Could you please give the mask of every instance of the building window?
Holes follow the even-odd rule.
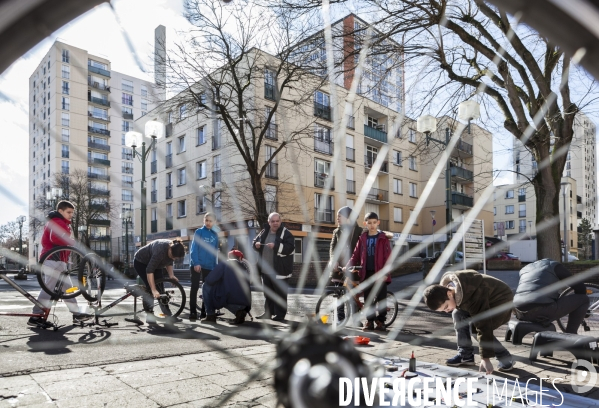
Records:
[[[526,231],[526,220],[524,219],[520,220],[519,221],[519,232],[521,233],[525,233]]]
[[[69,94],[69,82],[65,81],[62,81],[62,94],[70,95]]]
[[[186,217],[186,200],[182,200],[177,202],[178,212],[178,218]]]
[[[417,166],[416,157],[414,156],[410,156],[409,159],[409,169],[412,170],[417,171]]]
[[[70,79],[70,67],[67,65],[62,65],[61,70],[62,78],[65,79]]]
[[[122,200],[125,201],[133,201],[133,192],[130,190],[122,190]]]
[[[520,204],[519,207],[519,217],[526,217],[526,204]]]
[[[143,97],[147,97],[148,95],[147,87],[145,85],[141,85],[141,96]]]
[[[410,181],[409,185],[410,193],[410,197],[412,197],[416,198],[417,196],[417,184],[415,183],[411,183]]]
[[[63,113],[65,112],[61,113],[61,120],[62,126],[69,127],[70,125],[70,117],[69,113]]]
[[[186,118],[187,116],[187,105],[184,104],[179,107],[179,119],[182,120]]]
[[[402,191],[402,180],[398,179],[393,179],[393,190],[394,194],[403,194]]]
[[[416,216],[416,219],[414,221],[414,225],[418,225],[418,219]],[[410,219],[413,215],[414,210],[410,210]]]
[[[196,197],[196,214],[199,214],[204,213],[207,211],[206,200],[206,196],[201,196],[203,197],[197,196]]]
[[[66,97],[62,97],[62,102],[61,106],[62,110],[70,110],[70,98]]]
[[[126,92],[132,93],[134,92],[133,83],[132,81],[124,79],[122,79],[122,90]]]
[[[408,141],[412,143],[417,143],[416,136],[416,131],[413,129],[409,129],[408,132]]]
[[[69,161],[63,160],[62,159],[61,168],[61,172],[64,174],[69,174]]]
[[[205,130],[205,126],[202,126],[196,129],[197,145],[201,145],[205,143],[206,143]]]
[[[168,111],[170,112],[167,112],[167,124],[171,124],[172,122],[173,117],[172,116],[172,111]]]
[[[122,165],[122,173],[125,174],[133,174],[133,163],[129,162],[123,162]]]
[[[196,162],[197,175],[197,179],[203,179],[207,177],[206,172],[207,168],[206,161]]]
[[[173,216],[172,207],[172,203],[170,203],[166,205],[166,217],[171,217]]]
[[[62,157],[65,158],[69,158],[69,146],[67,145],[62,145]]]
[[[134,129],[133,128],[131,125],[131,122],[130,122],[123,120],[122,123],[122,130],[123,132],[127,132]]]
[[[514,198],[514,190],[507,190],[505,196],[506,199],[510,199]]]
[[[69,50],[67,49],[62,49],[62,62],[67,63],[71,62],[70,61],[69,54]]]
[[[63,129],[61,130],[62,142],[66,142],[68,143],[70,139],[70,133],[69,129]]]
[[[146,113],[148,109],[148,105],[147,100],[143,99],[141,101],[141,109],[142,111],[146,111]]]
[[[186,170],[185,168],[181,168],[180,170],[179,168],[177,172],[178,176],[178,186],[186,184]]]
[[[493,207],[493,211],[495,216],[497,215],[497,212],[496,207]]]
[[[186,151],[185,138],[185,136],[182,136],[178,138],[179,142],[178,147],[178,153],[182,153]]]
[[[125,94],[127,93],[122,93],[122,104],[125,105],[133,106],[133,95]]]
[[[122,159],[125,160],[133,160],[133,150],[130,148],[126,147],[122,147]]]
[[[514,205],[506,205],[505,210],[505,214],[514,214]]]
[[[265,71],[265,77],[264,81],[265,87],[265,98],[275,101],[275,87],[276,81],[275,72],[271,70],[267,69]]]
[[[302,251],[302,240],[301,238],[297,238],[294,240],[295,244],[294,259],[294,263],[301,263],[303,262]]]
[[[400,151],[393,151],[393,162],[395,165],[402,166],[402,152]]]
[[[505,229],[514,229],[515,227],[515,223],[512,219],[512,221],[505,221]]]
[[[122,176],[122,183],[123,187],[129,188],[133,188],[133,177],[131,176]]]
[[[394,222],[401,223],[403,222],[402,212],[402,208],[395,207],[394,210]]]

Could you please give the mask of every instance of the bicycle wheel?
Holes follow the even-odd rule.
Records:
[[[68,246],[60,246],[51,249],[42,256],[36,268],[37,279],[43,291],[58,299],[68,299],[76,297],[82,293],[81,288],[76,285],[79,266],[85,254],[78,249]]]
[[[323,294],[318,301],[315,308],[316,318],[327,324],[332,324],[337,319],[337,326],[345,326],[350,319],[352,314],[352,306],[349,299],[343,302],[338,301],[345,293],[345,291],[330,291]]]
[[[385,323],[385,327],[391,326],[395,320],[398,314],[398,302],[394,294],[388,291],[387,293],[386,304],[387,313]]]
[[[592,283],[585,283],[587,294],[590,300],[590,304],[589,309],[578,331],[578,334],[595,337],[599,337],[599,285]],[[558,325],[564,333],[568,322],[568,316],[566,315],[557,320]],[[559,296],[561,297],[574,294],[574,290],[572,288],[568,288]]]
[[[106,279],[106,274],[102,269],[103,261],[95,254],[89,254],[84,257],[79,266],[78,273],[78,278],[79,286],[81,289],[83,297],[90,302],[95,302],[100,298],[101,294],[105,289]]]
[[[156,280],[155,285],[159,293],[166,295],[166,299],[154,299],[154,308],[158,307],[165,316],[171,315],[177,317],[184,309],[186,301],[186,295],[184,289],[176,280],[168,278],[161,278]]]

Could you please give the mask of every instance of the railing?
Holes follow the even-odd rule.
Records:
[[[526,196],[524,195],[519,195],[518,198],[518,202],[525,202],[526,200]]]
[[[166,199],[171,199],[172,197],[172,185],[168,185],[167,187],[166,185]]]
[[[314,103],[314,115],[323,119],[331,121],[331,108],[332,107],[315,102]]]
[[[93,164],[97,164],[106,166],[110,166],[110,160],[95,158],[88,158],[88,163]]]
[[[62,158],[69,158],[69,151],[62,151]]]
[[[326,209],[316,208],[314,210],[314,216],[315,222],[326,223],[334,223],[334,210],[330,209]]]
[[[157,173],[157,160],[153,160],[152,162],[151,160],[151,174],[153,174]]]
[[[526,217],[526,210],[523,211],[519,210],[519,217]]]
[[[64,165],[61,169],[61,173],[64,174],[69,174],[69,167],[64,167]]]
[[[111,240],[111,236],[109,235],[90,235],[90,240],[97,241],[109,241]]]
[[[369,126],[365,124],[364,127],[364,134],[365,136],[378,141],[380,142],[387,143],[387,133],[385,132]]]
[[[273,84],[271,84],[265,83],[264,85],[265,87],[265,91],[264,96],[267,100],[268,99],[275,101],[275,88]]]
[[[62,87],[62,94],[69,95],[69,87]]]
[[[89,192],[91,195],[108,196],[110,195],[110,190],[99,189],[95,188],[91,188],[90,187]]]
[[[451,176],[459,178],[470,181],[473,181],[473,172],[464,168],[452,165],[450,168],[451,170]]]
[[[170,137],[172,135],[173,131],[173,124],[171,123],[167,123],[165,127],[165,137]]]
[[[109,208],[107,204],[91,204],[90,206],[91,210],[96,211],[106,212],[109,211]]]
[[[122,181],[122,187],[129,188],[133,188],[133,181]]]
[[[278,163],[277,163],[272,162],[267,165],[265,173],[265,177],[268,178],[274,179],[278,179]]]
[[[463,152],[469,154],[467,155],[472,155],[473,149],[473,145],[466,142],[461,139],[457,142],[456,147],[457,149]]]
[[[346,147],[346,160],[349,161],[355,162],[355,149],[348,147]]]
[[[278,140],[278,128],[276,124],[272,123],[270,123],[267,127],[266,129],[265,136],[267,139],[274,140],[274,141]]]
[[[151,233],[156,233],[157,231],[157,227],[158,221],[156,220],[151,220]]]
[[[102,98],[93,97],[94,96],[88,96],[88,101],[92,102],[93,103],[105,106],[110,107],[110,103],[109,101]]]
[[[314,138],[314,149],[315,151],[329,155],[333,155],[334,147],[334,143],[331,141],[326,140],[322,140],[318,138]]]
[[[172,216],[170,217],[166,217],[166,230],[172,230],[173,228],[173,218]]]
[[[355,194],[356,190],[355,189],[355,181],[353,180],[346,180],[347,187],[346,188],[346,192],[351,194]]]
[[[110,86],[105,85],[101,83],[89,80],[88,81],[88,85],[94,88],[105,91],[110,92]]]
[[[212,187],[216,187],[215,186],[217,182],[221,182],[221,171],[220,169],[212,172]]]
[[[152,190],[151,193],[151,203],[156,203],[157,201],[157,190]]]
[[[88,70],[91,72],[105,76],[109,77],[111,76],[110,71],[90,65],[88,65]]]
[[[90,126],[88,126],[88,131],[94,133],[101,134],[106,136],[110,136],[110,131],[105,129],[98,128]]]
[[[355,130],[355,117],[351,115],[347,115],[347,122],[346,127],[350,129]]]
[[[110,220],[98,219],[90,219],[89,221],[89,225],[109,226],[111,225],[111,221]]]
[[[125,160],[133,160],[133,153],[122,153],[122,159]]]
[[[519,229],[519,233],[525,233],[526,231],[526,226],[520,226]]]
[[[212,150],[216,150],[221,148],[222,146],[220,136],[216,137],[212,137]]]
[[[274,212],[278,212],[278,202],[276,201],[265,201],[266,209],[267,214],[270,214]]]
[[[66,111],[70,110],[70,104],[66,103],[62,103],[62,110],[68,110]]]
[[[99,180],[110,181],[110,176],[101,174],[91,173],[88,172],[88,178],[95,179]]]
[[[122,114],[123,119],[133,120],[133,115],[132,113],[124,112]]]
[[[167,168],[171,168],[172,166],[172,152],[171,154],[167,154],[165,157],[165,167]]]
[[[314,172],[314,186],[317,187],[324,188],[329,175],[325,173]],[[334,190],[334,177],[331,184],[331,190]]]
[[[387,220],[379,219],[379,229],[383,231],[389,231],[389,220]]]
[[[376,161],[376,157],[365,155],[364,159],[365,167],[366,169],[370,169],[372,168],[375,161]],[[384,161],[381,166],[379,170],[381,172],[389,173],[388,172],[388,161]]]
[[[88,111],[88,116],[93,118],[102,120],[106,121],[110,121],[110,116],[106,114],[107,115],[102,114],[98,114],[90,111]]]
[[[88,141],[88,146],[89,148],[101,150],[109,152],[111,149],[110,150],[110,145],[106,144],[99,143],[93,142]]]
[[[133,174],[133,167],[122,167],[122,173],[125,174]]]
[[[371,188],[367,196],[367,199],[381,201],[388,202],[388,191],[375,188]]]
[[[452,192],[452,201],[453,205],[458,205],[470,207],[473,207],[474,203],[473,202],[473,197],[462,193],[456,192]]]

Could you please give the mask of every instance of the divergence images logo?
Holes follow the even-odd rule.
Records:
[[[594,366],[589,362],[585,360],[579,359],[572,364],[571,369],[571,385],[574,392],[579,394],[589,392],[593,387],[597,386],[597,372]]]

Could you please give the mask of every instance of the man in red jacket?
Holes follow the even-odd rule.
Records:
[[[376,213],[371,212],[366,214],[364,224],[368,231],[363,233],[360,237],[351,258],[345,268],[356,265],[362,266],[359,272],[359,279],[361,283],[382,269],[385,265],[391,253],[391,244],[386,234],[378,229],[380,222]],[[373,305],[377,303],[378,316],[376,316],[376,311],[370,311],[367,315],[367,321],[363,328],[364,331],[371,330],[386,331],[384,324],[386,317],[386,308],[387,284],[391,282],[390,276],[386,275],[378,279],[381,280],[379,288],[373,300]],[[365,303],[368,298],[374,286],[370,286],[364,290],[364,297]],[[371,309],[369,304],[364,306]]]
[[[70,225],[75,209],[73,204],[68,201],[63,201],[58,202],[57,210],[49,213],[47,218],[49,219],[44,229],[41,240],[42,248],[40,258],[54,247],[61,246],[73,246],[75,242],[71,235],[71,229]],[[53,269],[57,274],[45,274],[50,278],[46,284],[50,287],[54,287],[66,262],[68,261],[68,252],[62,251],[60,260],[47,260],[43,265]],[[63,299],[66,305],[73,315],[73,323],[77,323],[89,319],[91,315],[80,313],[76,298],[71,299]],[[49,309],[52,303],[50,295],[41,289],[37,300]],[[44,319],[40,317],[31,317],[27,323],[29,326],[38,327],[44,323]],[[44,313],[35,305],[32,313],[39,314]]]

